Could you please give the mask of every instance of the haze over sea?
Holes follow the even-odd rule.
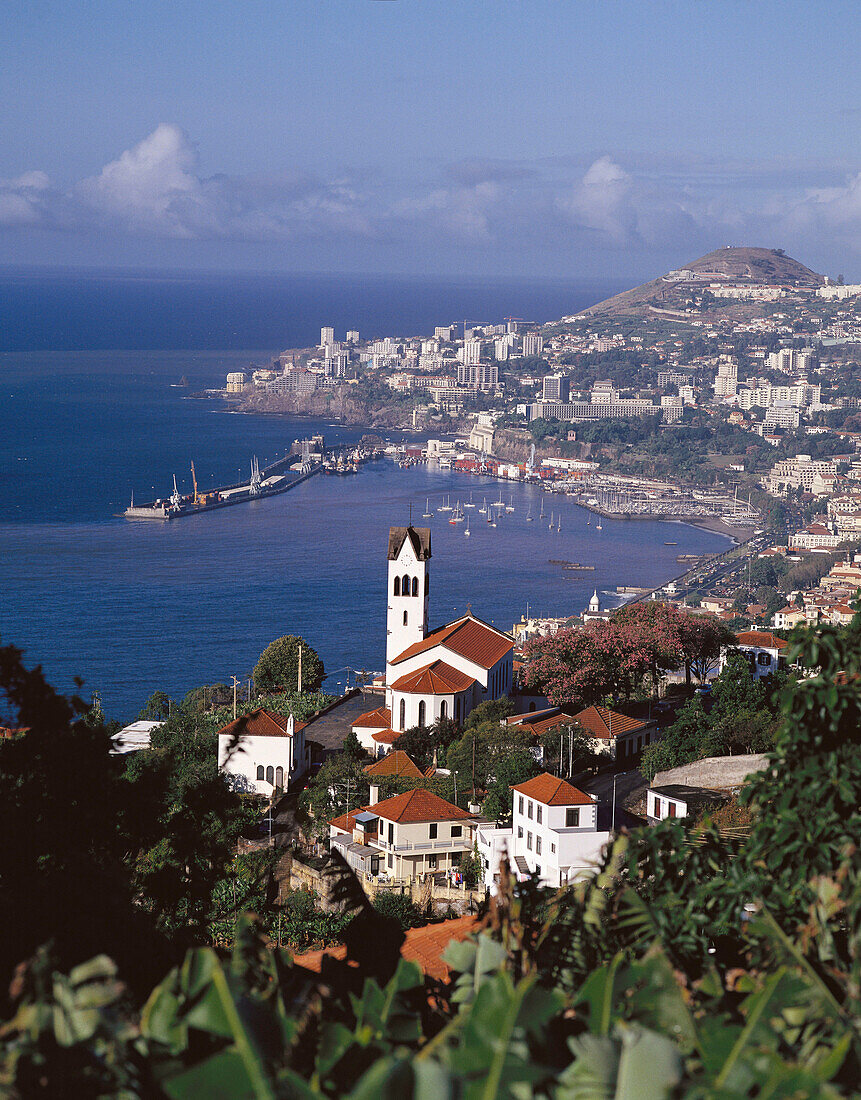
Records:
[[[139,275],[0,272],[0,377],[3,413],[0,437],[0,641],[20,646],[60,690],[72,691],[75,675],[85,679],[84,696],[99,690],[108,716],[130,721],[156,688],[178,697],[194,686],[248,674],[265,645],[283,633],[300,633],[319,651],[331,675],[328,690],[343,689],[346,667],[380,669],[384,664],[387,526],[419,519],[428,496],[434,511],[444,497],[497,500],[501,483],[428,467],[403,471],[389,461],[367,465],[355,478],[316,477],[281,497],[170,523],[129,523],[116,517],[134,492],[138,501],[169,492],[172,474],[187,491],[193,459],[203,488],[233,480],[254,455],[269,463],[296,439],[322,430],[328,442],[357,442],[363,429],[306,419],[231,414],[218,402],[189,400],[188,392],[223,384],[227,371],[266,361],[276,350],[315,343],[322,324],[360,329],[362,336],[415,335],[461,318],[496,323],[509,314],[540,322],[571,313],[623,287],[557,281],[485,282],[434,279]],[[433,519],[431,622],[443,622],[467,608],[507,630],[526,609],[542,614],[579,614],[591,594],[624,585],[655,585],[679,572],[676,554],[716,551],[727,543],[719,536],[687,526],[606,520],[598,533],[585,512],[561,497],[548,497],[544,507],[562,516],[560,534],[539,523],[540,493],[534,486],[501,486],[516,508],[491,530],[475,509],[468,540],[440,514]],[[563,574],[550,558],[594,563],[595,571]],[[174,385],[185,374],[190,390]]]

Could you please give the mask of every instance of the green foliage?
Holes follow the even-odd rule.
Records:
[[[480,704],[471,711],[464,724],[464,730],[468,730],[487,722],[493,722],[500,723],[514,712],[514,704],[509,697],[505,696],[494,700],[489,700]]]
[[[389,890],[377,892],[373,902],[374,908],[383,916],[397,921],[402,929],[417,927],[425,923],[420,910],[412,901],[409,894]]]
[[[464,882],[467,888],[472,888],[482,882],[484,873],[483,863],[476,844],[473,846],[473,850],[462,858],[459,867],[464,879]]]
[[[523,781],[538,773],[540,769],[531,752],[531,735],[519,726],[500,726],[498,720],[490,720],[466,730],[460,740],[450,746],[447,757],[447,767],[457,774],[459,792],[471,787],[488,791],[483,810],[489,817],[502,818],[511,812],[511,798],[510,785]]]
[[[287,635],[273,641],[261,654],[253,673],[255,687],[258,692],[317,691],[325,678],[324,666],[316,652],[302,637]],[[299,662],[300,646],[302,664],[300,685],[299,678]]]
[[[162,721],[169,717],[172,707],[172,702],[167,694],[160,691],[155,691],[149,698],[137,717],[138,720]]]

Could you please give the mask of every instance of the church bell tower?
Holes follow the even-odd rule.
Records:
[[[390,662],[411,645],[424,639],[427,633],[429,593],[429,563],[431,556],[431,533],[429,528],[390,527],[388,548],[387,633],[386,653],[387,673]]]

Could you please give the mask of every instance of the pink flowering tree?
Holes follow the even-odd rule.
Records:
[[[603,646],[599,637],[602,623],[590,623],[583,629],[562,630],[552,637],[531,639],[524,648],[525,667],[523,673],[523,683],[531,690],[545,694],[554,706],[570,705],[584,707],[599,701],[612,690],[611,672],[603,659]]]

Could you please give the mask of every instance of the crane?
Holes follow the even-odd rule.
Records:
[[[195,507],[198,503],[198,488],[194,463],[192,460],[191,465],[191,471],[193,482],[194,496],[193,500]]]

